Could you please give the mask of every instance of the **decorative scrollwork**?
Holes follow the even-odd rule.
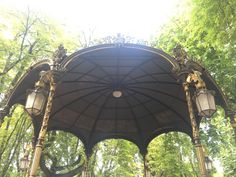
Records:
[[[187,53],[184,49],[179,43],[173,50],[173,53],[176,60],[178,64],[179,65],[173,68],[173,74],[174,72],[177,76],[177,79],[179,79],[183,82],[185,82],[190,73],[193,73],[196,77],[197,73],[202,73],[202,72],[204,69],[198,63],[194,61],[189,59],[187,55]]]
[[[205,83],[201,77],[202,73],[198,71],[194,71],[193,69],[192,73],[189,74],[186,80],[188,84],[189,83],[194,83],[194,84],[197,89],[204,88],[206,87]]]
[[[54,166],[55,163],[56,165],[57,159],[51,156],[50,154],[46,153],[42,153],[42,155],[40,161],[40,165],[41,169],[47,177],[69,177],[73,176],[77,174],[82,174],[83,169],[84,165],[84,164],[86,162],[82,161],[81,155],[79,155],[78,159],[73,163],[69,165],[63,166]],[[46,162],[45,158],[46,156],[53,161],[53,166],[50,170],[46,165]],[[74,168],[73,169],[73,170],[70,169]],[[71,170],[66,170],[69,169]]]

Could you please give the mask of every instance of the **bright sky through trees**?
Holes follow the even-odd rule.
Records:
[[[11,0],[0,0],[0,6],[12,9],[17,9],[23,11],[29,9],[46,15],[57,21],[65,27],[66,31],[79,33],[80,32],[89,33],[93,30],[96,37],[101,37],[109,35],[115,35],[119,33],[142,39],[148,39],[152,35],[156,34],[160,28],[161,25],[168,21],[171,17],[175,15],[177,11],[177,5],[182,0],[66,0],[68,1],[60,0]]]

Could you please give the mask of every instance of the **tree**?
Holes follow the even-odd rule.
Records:
[[[158,177],[167,176],[179,176],[184,177],[197,176],[198,172],[197,163],[196,159],[194,155],[193,148],[189,137],[182,133],[172,132],[170,133],[161,135],[153,140],[152,141],[149,146],[148,151],[148,163],[150,171],[153,177],[154,176]]]
[[[132,143],[125,140],[120,140],[110,139],[112,140],[107,140],[98,144],[98,148],[96,165],[94,171],[95,169],[95,176],[107,177],[114,176],[118,177],[125,176],[130,177],[141,176],[143,167],[142,164],[142,158],[140,155],[138,148],[133,144]]]
[[[62,31],[60,31],[58,26],[57,26],[45,18],[39,16],[29,10],[25,13],[9,11],[9,10],[2,9],[0,15],[3,22],[1,25],[0,38],[0,93],[0,107],[4,106],[7,98],[15,84],[26,71],[32,62],[36,62],[40,60],[51,58],[53,52],[61,42],[66,43],[69,50],[73,50],[76,46],[74,42],[68,37],[66,41]],[[20,172],[19,165],[19,160],[23,155],[24,144],[31,142],[33,135],[33,129],[32,124],[29,118],[22,108],[15,106],[10,112],[10,114],[5,120],[3,124],[0,123],[1,128],[0,133],[0,176],[18,176]]]
[[[163,27],[163,31],[155,38],[153,45],[158,48],[162,49],[168,53],[171,53],[176,44],[180,44],[184,46],[190,58],[192,58],[206,67],[225,93],[230,102],[231,108],[235,110],[236,106],[235,103],[236,89],[235,85],[236,81],[235,72],[236,67],[235,48],[235,25],[236,21],[235,10],[236,5],[234,1],[226,0],[228,1],[200,0],[193,0],[192,3],[187,7],[192,8],[189,14],[186,14],[176,17],[169,23]],[[209,147],[209,155],[221,161],[224,168],[224,176],[234,176],[235,172],[235,167],[233,167],[236,159],[233,155],[235,151],[235,146],[232,139],[233,131],[228,120],[225,119],[222,111],[218,111],[216,115],[212,119],[212,121],[207,121],[201,124],[202,130],[201,136],[202,134],[203,143]]]

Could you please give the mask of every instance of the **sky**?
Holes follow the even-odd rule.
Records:
[[[119,33],[140,39],[146,40],[160,31],[160,26],[167,22],[172,17],[177,13],[177,5],[183,0],[66,0],[68,1],[62,0],[0,0],[0,6],[12,9],[16,9],[21,11],[25,11],[29,8],[31,10],[47,16],[59,22],[68,32],[75,33],[83,32],[86,33],[91,33],[93,30],[95,37],[102,37],[110,35],[115,35]]]

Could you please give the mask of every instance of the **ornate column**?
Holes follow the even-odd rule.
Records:
[[[48,123],[52,107],[52,103],[55,92],[56,86],[56,84],[54,80],[54,76],[52,74],[46,73],[50,75],[48,76],[50,85],[50,90],[47,103],[45,112],[43,120],[37,142],[35,149],[34,156],[30,172],[30,177],[32,177],[36,176],[36,173],[39,165],[40,159],[42,153],[42,149],[44,144],[45,137],[47,132]]]
[[[143,158],[143,162],[144,172],[144,177],[150,177],[150,172],[148,167],[147,158],[147,151],[146,151],[142,153],[141,153]]]
[[[187,53],[185,51],[182,47],[181,45],[177,45],[173,50],[174,55],[178,65],[173,68],[173,72],[177,74],[178,78],[182,81],[184,90],[185,92],[186,98],[189,114],[190,121],[192,129],[192,133],[193,143],[196,149],[196,153],[199,165],[200,173],[201,177],[206,177],[207,173],[205,163],[205,156],[202,145],[201,144],[199,133],[199,128],[197,125],[195,116],[192,103],[192,97],[189,88],[190,85],[192,85],[197,89],[205,88],[205,82],[200,78],[201,73],[192,69],[195,68],[191,66],[191,61],[188,61]]]
[[[48,84],[50,89],[47,102],[43,120],[39,134],[35,149],[34,154],[33,160],[30,172],[30,177],[32,177],[36,176],[36,173],[39,166],[40,160],[42,153],[44,142],[47,131],[49,119],[51,113],[53,101],[53,98],[55,94],[56,86],[56,81],[58,81],[61,72],[64,72],[64,68],[62,68],[60,64],[66,57],[66,49],[64,49],[63,45],[60,45],[56,51],[53,56],[53,63],[50,70],[42,73],[41,76],[40,80],[36,83],[36,87],[38,87],[45,88]]]
[[[86,154],[86,160],[85,158],[84,166],[82,172],[82,177],[90,177],[91,176],[89,170],[89,162],[91,155],[92,154]]]
[[[189,114],[190,118],[191,126],[192,126],[193,140],[194,145],[195,145],[197,157],[199,165],[199,166],[201,177],[206,177],[207,175],[207,173],[205,165],[205,156],[203,150],[203,148],[201,144],[199,133],[199,129],[197,125],[194,113],[192,104],[191,97],[189,89],[188,83],[185,82],[183,85],[186,95],[186,99],[188,107]]]
[[[145,154],[143,157],[144,173],[144,177],[148,177],[148,169],[146,156]]]

